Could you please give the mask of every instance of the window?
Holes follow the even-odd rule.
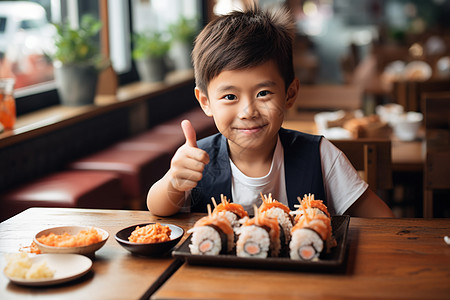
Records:
[[[12,77],[16,78],[15,93],[17,104],[17,115],[24,114],[46,106],[58,104],[59,100],[55,88],[53,73],[53,64],[49,55],[52,51],[55,29],[52,23],[59,23],[66,20],[70,20],[72,26],[76,26],[84,14],[90,14],[100,19],[99,1],[85,0],[31,0],[29,1],[0,1],[0,77]],[[139,0],[117,1],[108,0],[108,6],[110,57],[114,69],[119,76],[119,83],[123,84],[139,80],[131,56],[131,32],[145,27],[154,30],[166,30],[169,25],[181,17],[198,17],[200,22],[202,15],[202,4],[207,1],[195,0],[169,0],[161,1]]]
[[[129,6],[126,1],[110,1],[108,8],[109,12],[110,48],[110,56],[114,70],[121,75],[131,71],[132,66],[131,61],[131,43],[130,34]]]
[[[0,17],[0,34],[3,34],[5,31],[6,26],[6,22],[7,18],[5,17]]]
[[[36,3],[30,2],[17,2],[5,1],[7,2],[0,2],[0,54],[1,59],[0,72],[0,77],[12,77],[16,78],[16,88],[21,88],[54,79],[50,60],[46,58],[46,53],[51,48],[52,42],[51,38],[54,31],[53,27],[48,21],[44,7]]]
[[[15,94],[17,101],[17,114],[20,115],[40,108],[59,103],[53,80],[53,65],[50,55],[54,48],[53,38],[54,40],[55,29],[52,23],[60,23],[69,20],[72,26],[76,27],[84,14],[89,14],[100,19],[99,8],[99,1],[83,0],[37,0],[33,1],[0,1],[0,77],[12,77],[16,79]],[[130,36],[129,1],[108,1],[108,11],[110,38],[110,56],[113,67],[118,74],[122,84],[137,79],[128,75],[132,72]],[[100,35],[98,41],[100,46]]]
[[[175,23],[180,17],[184,17],[188,19],[200,17],[200,0],[168,0],[162,1],[136,0],[132,0],[132,10],[133,26],[135,31],[138,32],[149,30],[161,32],[166,31],[170,24]]]
[[[165,65],[168,70],[179,70],[192,68],[190,54],[194,36],[199,28],[200,20],[200,8],[201,4],[199,0],[178,0],[152,1],[132,0],[133,33],[145,36],[151,36],[154,34],[163,41],[170,44],[165,62]],[[154,80],[147,77],[144,71],[143,80]],[[144,69],[139,61],[138,66],[140,70]],[[179,44],[180,39],[185,41]],[[165,51],[162,48],[157,51]]]

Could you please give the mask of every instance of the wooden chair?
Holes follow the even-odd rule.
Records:
[[[426,132],[426,141],[432,143],[439,143],[445,145],[450,144],[449,128],[450,126],[450,91],[446,92],[430,93],[425,93],[422,95],[421,102],[422,109],[424,113],[424,124]]]
[[[440,79],[436,78],[421,82],[422,81],[397,81],[393,83],[393,95],[395,102],[396,102],[404,107],[405,111],[414,111],[423,112],[421,105],[421,100],[422,94],[429,93],[450,91],[450,78]]]
[[[392,172],[391,145],[391,141],[387,139],[357,139],[353,140],[331,140],[331,142],[341,150],[345,154],[356,170],[362,172],[362,178],[368,183],[370,188],[376,193],[378,189],[385,190],[392,189],[393,185],[392,178]]]
[[[433,191],[441,189],[450,189],[450,98],[450,92],[444,93],[431,93],[423,94],[422,99],[422,105],[424,113],[426,140],[426,159],[424,169],[424,185],[423,214],[425,218],[429,218],[433,217]]]
[[[330,84],[319,84],[321,85],[300,86],[295,107],[296,111],[323,111],[346,110],[352,111],[353,110],[361,109],[363,105],[363,93],[362,89],[356,85],[344,84],[346,85]]]

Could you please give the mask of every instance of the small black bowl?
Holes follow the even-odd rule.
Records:
[[[139,243],[129,242],[128,238],[131,234],[136,228],[136,226],[143,227],[150,224],[156,224],[154,223],[145,223],[131,226],[123,229],[116,233],[115,238],[117,242],[127,250],[134,254],[146,256],[161,256],[165,254],[171,250],[180,241],[184,234],[184,229],[178,226],[171,224],[160,224],[164,226],[168,226],[171,230],[170,240],[165,242],[147,243]]]

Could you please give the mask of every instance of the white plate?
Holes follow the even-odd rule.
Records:
[[[49,268],[55,271],[53,278],[29,280],[10,277],[5,274],[12,282],[20,285],[35,286],[42,286],[58,284],[79,278],[88,272],[92,266],[92,261],[88,257],[77,254],[42,254],[31,257],[33,264],[44,260]]]

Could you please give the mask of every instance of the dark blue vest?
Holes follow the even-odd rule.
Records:
[[[279,132],[280,139],[283,146],[284,152],[285,173],[287,196],[290,209],[295,210],[294,205],[298,203],[297,197],[303,198],[304,195],[310,193],[315,195],[315,199],[321,199],[326,203],[321,167],[320,150],[320,144],[321,136],[313,135],[281,128]],[[195,188],[191,191],[191,211],[196,212],[206,212],[208,202],[212,205],[211,196],[219,200],[222,193],[229,199],[231,199],[231,169],[229,159],[227,142],[225,137],[219,133],[208,137],[198,141],[199,148],[203,149],[210,155],[210,162],[205,168],[202,179]]]

